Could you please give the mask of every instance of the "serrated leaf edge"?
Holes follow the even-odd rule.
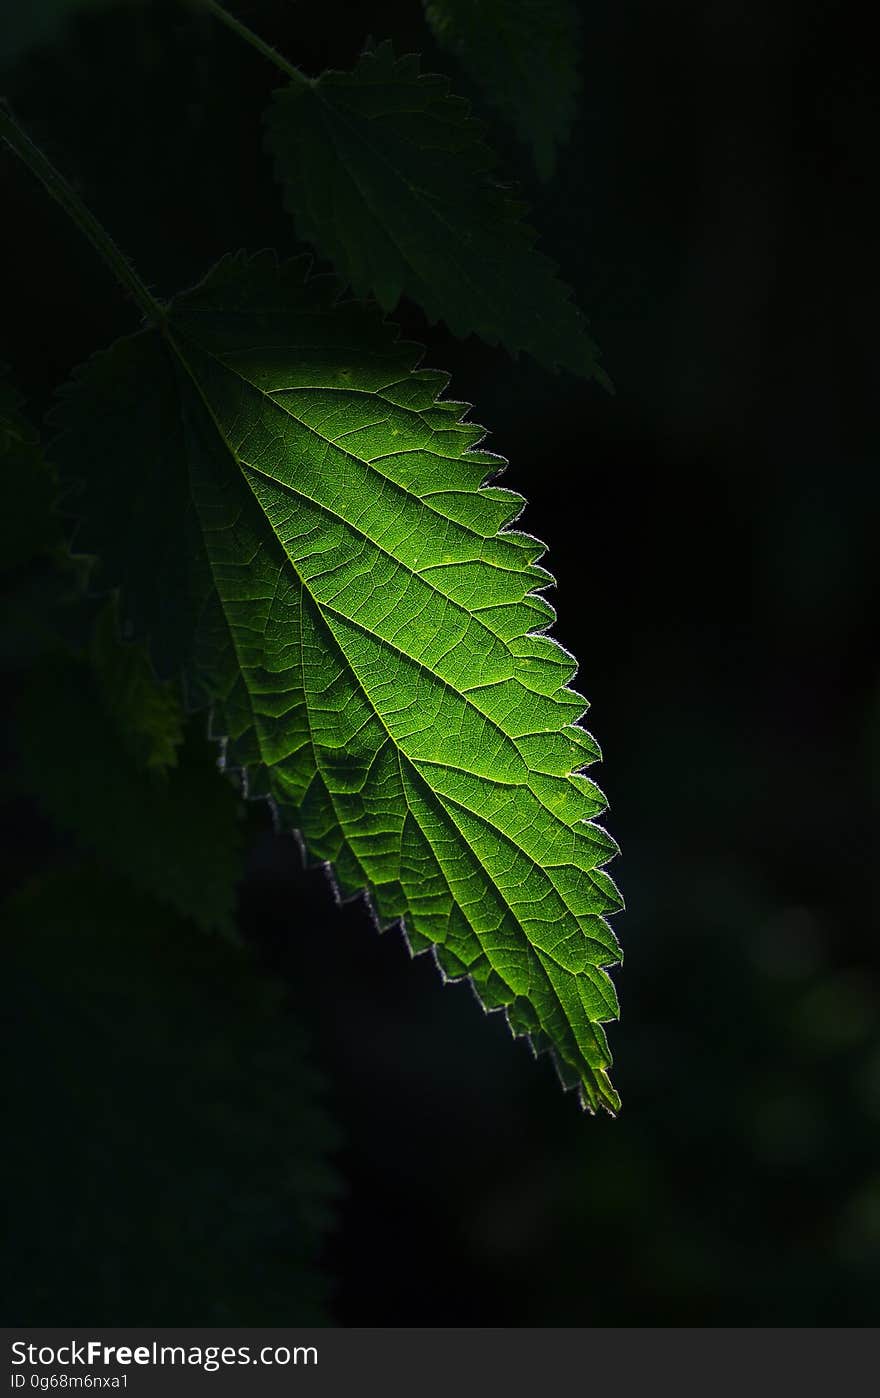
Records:
[[[472,976],[467,972],[451,977],[440,964],[435,943],[414,951],[407,926],[406,914],[383,923],[379,916],[369,886],[343,895],[332,862],[312,858],[300,829],[282,823],[277,803],[270,794],[250,792],[249,767],[231,765],[227,759],[228,735],[215,731],[213,704],[208,711],[206,736],[219,747],[218,768],[232,778],[238,778],[243,799],[267,801],[276,831],[293,834],[306,869],[322,867],[329,881],[335,902],[339,907],[362,898],[378,933],[383,933],[398,926],[411,959],[430,952],[444,985],[467,983],[485,1015],[502,1011],[513,1039],[524,1039],[536,1060],[546,1054],[551,1058],[564,1091],[576,1090],[581,1109],[594,1116],[598,1105],[614,1118],[620,1110],[620,1098],[608,1079],[607,1069],[591,1069],[596,1085],[597,1104],[591,1102],[583,1083],[567,1082],[561,1056],[552,1044],[536,1046],[532,1033],[515,1029],[511,1021],[508,1006],[486,1006]],[[332,273],[311,272],[317,258],[307,252],[283,261],[272,248],[251,254],[241,249],[221,258],[191,290],[195,290],[227,263],[252,262],[264,258],[270,260],[276,269],[289,268],[298,263],[303,265],[303,285],[308,286],[320,281],[328,291],[334,286],[337,292],[328,299],[328,307],[354,302],[371,307],[380,316],[382,324],[396,331],[392,344],[413,350],[412,374],[422,367],[427,348],[416,341],[403,339],[399,328],[373,299],[353,296]],[[47,416],[48,427],[64,398],[92,361],[112,349],[112,345],[97,350],[73,370],[70,378],[57,391],[55,403]],[[576,667],[564,689],[575,681],[579,669],[577,658],[549,633],[557,615],[553,608],[553,616],[524,634],[528,636],[543,636]],[[461,409],[455,423],[463,425],[473,405],[463,400],[446,399],[441,396],[451,381],[451,374],[444,370],[434,370],[438,377],[438,388],[434,400]],[[492,455],[498,466],[489,469],[477,488],[481,491],[499,479],[510,463],[502,455],[483,451],[482,456]],[[522,503],[516,514],[497,530],[497,536],[508,533],[527,507],[527,499],[521,496]],[[480,427],[482,435],[464,450],[463,457],[478,451],[490,432],[479,424],[470,422],[471,427]],[[526,593],[524,597],[539,597],[557,583],[549,573],[548,580]],[[586,732],[582,720],[589,708],[589,702],[581,695],[577,695],[584,705],[580,716],[566,725]],[[76,553],[74,546],[80,517],[76,517],[68,546],[71,557],[95,557]],[[518,529],[541,549],[534,561],[544,557],[549,549],[542,539]],[[189,714],[197,713],[203,706],[193,703],[182,683],[184,706]],[[143,326],[124,339],[151,332],[163,335],[163,327]],[[87,595],[102,596],[119,592],[118,586],[89,592],[90,577],[86,584]],[[600,970],[611,980],[609,968],[621,964],[624,956],[621,951],[616,961],[603,965]],[[579,774],[594,764],[590,762],[573,767],[568,775]],[[72,485],[59,499],[75,499],[76,487]],[[603,868],[618,853],[616,846],[606,860],[594,867]],[[47,441],[47,455],[51,458],[51,449],[57,434]],[[608,1096],[599,1089],[600,1076]],[[615,1022],[610,1018],[596,1023]],[[618,893],[616,884],[606,875]]]

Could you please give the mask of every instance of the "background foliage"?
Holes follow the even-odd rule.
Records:
[[[574,131],[548,184],[534,182],[514,130],[492,127],[503,168],[523,180],[546,251],[559,261],[587,311],[618,397],[430,327],[404,302],[403,321],[494,433],[487,445],[512,458],[507,483],[531,500],[525,526],[550,542],[563,642],[585,659],[581,677],[608,762],[600,776],[627,859],[626,1005],[616,1039],[616,1080],[627,1106],[619,1121],[585,1121],[500,1025],[373,929],[360,904],[337,910],[321,874],[302,872],[290,840],[274,834],[258,806],[245,813],[246,875],[238,890],[238,925],[262,965],[279,976],[328,1076],[347,1194],[321,1262],[333,1278],[328,1318],[345,1324],[862,1323],[873,1320],[880,1273],[879,1073],[876,858],[880,705],[876,653],[876,423],[870,405],[874,241],[866,183],[876,132],[868,119],[869,59],[851,55],[843,24],[824,7],[639,4],[581,8],[581,94]],[[86,6],[52,44],[8,60],[4,88],[22,119],[58,160],[159,292],[168,295],[233,246],[287,245],[292,233],[259,128],[277,74],[206,17],[164,4]],[[33,423],[73,365],[133,325],[100,266],[24,172],[4,159],[0,179],[21,233],[2,267],[5,347]],[[313,14],[284,0],[253,0],[240,13],[308,71],[353,66],[369,27],[401,53],[422,50],[424,71],[449,70],[414,0],[373,12],[329,0]],[[3,858],[8,885],[22,883],[52,858],[76,857],[59,815],[24,794],[26,748],[12,731]],[[50,1208],[40,1249],[22,1240],[22,1262],[39,1269],[50,1250],[64,1254],[71,1297],[80,1272]],[[23,648],[35,629],[5,626],[6,704],[20,703]],[[48,583],[32,559],[17,558],[10,616],[22,615]],[[268,1317],[256,1268],[234,1318]],[[141,925],[134,872],[114,893],[127,925]],[[50,925],[32,899],[13,926],[23,941]],[[266,1150],[282,1151],[285,1122],[265,1114]],[[241,1130],[249,1120],[231,1086],[222,1103]],[[152,1319],[135,1290],[125,1321]],[[64,687],[49,723],[64,737]],[[196,1149],[184,1123],[173,1125],[181,1151]],[[92,1196],[92,1232],[109,1205]],[[71,1179],[83,1161],[68,1135]]]

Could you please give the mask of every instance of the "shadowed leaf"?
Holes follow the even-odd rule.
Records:
[[[313,82],[301,80],[279,90],[267,116],[269,146],[300,236],[332,259],[341,278],[359,295],[373,294],[385,310],[391,310],[404,294],[421,305],[431,321],[443,320],[457,336],[474,333],[515,353],[524,350],[549,367],[560,367],[607,382],[583,319],[550,261],[534,247],[535,234],[523,220],[524,207],[492,178],[493,158],[465,101],[451,94],[446,77],[420,73],[418,56],[396,58],[387,42],[362,56],[353,72],[327,72]]]
[[[539,174],[546,180],[554,171],[557,147],[566,139],[571,126],[579,84],[577,66],[578,15],[572,0],[425,0],[425,14],[437,40],[456,55],[463,67],[511,122],[523,143],[530,148]]]
[[[105,606],[95,621],[90,650],[90,656],[104,710],[114,722],[118,733],[137,763],[148,771],[162,772],[177,764],[177,751],[184,738],[184,717],[177,689],[171,682],[158,683],[154,675],[148,653],[141,644],[120,642],[117,629],[116,601]]]
[[[21,703],[18,727],[24,782],[54,822],[111,868],[128,876],[135,884],[207,930],[233,934],[236,890],[242,864],[242,837],[236,792],[216,769],[216,748],[198,733],[205,720],[194,720],[176,766],[169,772],[144,771],[102,704],[100,686],[84,663],[57,658],[32,671]]]
[[[61,541],[60,522],[55,513],[56,482],[43,456],[38,433],[20,412],[21,399],[7,379],[0,378],[0,471],[4,493],[8,501],[14,501],[14,508],[7,508],[0,512],[0,568],[10,571],[30,562],[37,556],[50,553]]]

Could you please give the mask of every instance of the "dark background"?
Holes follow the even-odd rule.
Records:
[[[836,6],[639,1],[582,7],[581,113],[552,183],[541,186],[497,115],[484,108],[502,174],[521,179],[543,241],[589,315],[617,396],[430,326],[407,304],[398,317],[491,430],[489,445],[512,460],[506,481],[530,499],[524,526],[548,542],[561,641],[578,655],[621,858],[611,867],[628,903],[616,926],[627,956],[616,977],[624,1012],[611,1031],[622,1116],[591,1119],[463,988],[443,989],[429,958],[411,964],[398,934],[377,935],[359,902],[338,910],[321,872],[303,872],[291,838],[272,834],[266,811],[251,808],[238,922],[260,965],[280,977],[322,1073],[339,1202],[321,1254],[329,1323],[350,1325],[859,1324],[876,1323],[880,1290],[880,1093],[876,849],[880,730],[877,658],[876,281],[874,57]],[[197,279],[216,257],[237,246],[294,248],[259,130],[276,72],[207,17],[160,3],[85,7],[35,48],[6,58],[5,90],[21,119],[77,184],[152,286],[164,296]],[[24,1198],[15,1319],[35,1323],[275,1322],[312,1318],[295,1285],[237,1253],[234,1293],[202,1275],[188,1307],[175,1300],[174,1277],[200,1237],[153,1256],[134,1183],[120,1247],[139,1247],[141,1286],[114,1285],[87,1315],[76,1312],[107,1202],[99,1189],[72,1191],[78,1243],[46,1191]],[[7,252],[0,268],[7,359],[35,422],[74,365],[138,322],[102,266],[10,155],[0,161]],[[469,90],[448,56],[435,51],[415,0],[380,5],[243,0],[236,12],[308,72],[352,64],[366,37],[390,38]],[[150,1119],[111,1151],[110,1174],[134,1181],[139,1131],[167,1132],[179,1168],[169,1227],[201,1198],[185,1121],[162,1122],[161,1094]],[[65,844],[32,803],[10,790],[5,864],[13,887]],[[277,1106],[244,1110],[239,1087],[224,1109],[263,1157],[292,1149]],[[52,1145],[69,1180],[81,1166],[77,1128]],[[222,1189],[202,1225],[222,1265]],[[255,1158],[242,1153],[228,1187],[247,1190]],[[30,1219],[52,1217],[37,1249]],[[47,1147],[23,1133],[24,1158]],[[15,1060],[26,1089],[31,1059]]]

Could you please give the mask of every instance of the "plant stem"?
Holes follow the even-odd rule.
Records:
[[[276,66],[291,80],[302,85],[312,86],[312,80],[284,58],[280,53],[227,11],[217,0],[202,0],[202,4],[219,20]]]
[[[7,105],[0,101],[0,135],[37,177],[88,239],[121,284],[152,323],[161,322],[165,316],[165,307],[152,295],[108,233],[86,206],[76,191],[17,123]]]

